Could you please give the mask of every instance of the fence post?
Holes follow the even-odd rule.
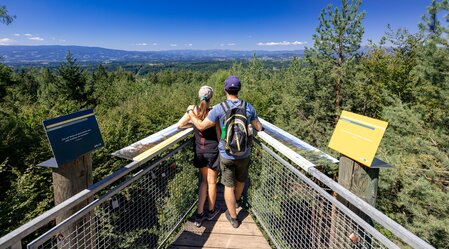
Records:
[[[52,172],[53,181],[54,197],[55,205],[57,205],[83,190],[93,183],[92,176],[92,158],[91,153],[87,153],[82,155],[69,163],[65,164],[58,168],[53,168],[53,174]],[[56,223],[59,223],[70,216],[83,207],[88,204],[88,200],[78,205],[72,209],[68,210],[61,215],[56,218]]]
[[[91,153],[87,153],[80,156],[74,160],[57,168],[53,168],[53,174],[52,172],[55,205],[57,205],[90,186],[93,182],[92,175],[92,157]],[[76,245],[84,245],[83,249],[89,247],[92,242],[90,238],[84,238],[83,234],[88,234],[87,229],[90,229],[90,217],[81,222],[86,222],[77,229],[75,224],[71,227],[61,234],[62,243],[65,244],[68,240],[68,236],[72,235],[72,233],[76,232],[75,237],[70,238],[70,242],[75,241]],[[73,208],[67,210],[60,215],[56,217],[56,224],[60,223],[85,206],[93,200],[90,198],[82,202]]]
[[[372,168],[362,165],[355,161],[347,157],[342,155],[340,158],[339,166],[338,183],[374,207],[376,202],[377,196],[379,176],[379,168]],[[363,210],[359,210],[353,206],[347,201],[339,197],[339,200],[362,218],[370,224],[373,225],[373,222],[370,217],[364,214]]]

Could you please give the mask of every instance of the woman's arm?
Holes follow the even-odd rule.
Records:
[[[192,106],[191,104],[187,109],[186,113],[183,116],[178,122],[177,125],[177,127],[181,129],[182,128],[188,128],[192,126],[190,122],[189,124],[190,118],[189,113],[188,115],[189,110],[193,110],[194,108],[193,104]]]

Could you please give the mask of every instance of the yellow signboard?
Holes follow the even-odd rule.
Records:
[[[345,111],[343,111],[337,124],[328,146],[333,149],[358,162],[369,167],[371,166],[378,147],[388,124],[387,122],[371,118],[357,114]]]

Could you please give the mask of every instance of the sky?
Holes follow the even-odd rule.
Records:
[[[186,49],[206,50],[210,49],[251,50],[290,50],[303,49],[307,46],[313,46],[312,36],[315,32],[321,10],[329,4],[336,6],[341,5],[341,0],[275,0],[271,1],[233,0],[222,1],[204,0],[163,0],[157,1],[141,0],[0,0],[0,5],[5,5],[10,15],[17,15],[13,24],[0,26],[0,45],[71,45],[92,46],[135,51]],[[431,0],[364,0],[361,9],[367,11],[363,23],[365,30],[363,44],[369,39],[378,41],[385,32],[389,23],[394,29],[407,27],[412,33],[418,30],[417,26]]]

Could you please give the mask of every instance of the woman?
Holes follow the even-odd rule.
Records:
[[[195,139],[195,147],[194,164],[199,170],[201,177],[201,184],[199,190],[199,198],[197,212],[194,223],[198,227],[200,227],[202,222],[206,217],[210,221],[219,213],[219,209],[215,207],[216,193],[216,181],[219,167],[218,154],[219,129],[217,126],[201,131],[200,131],[193,126]],[[192,111],[197,118],[201,120],[204,120],[211,109],[210,106],[210,101],[213,95],[213,89],[208,86],[202,86],[199,91],[200,104],[197,106],[190,105],[187,109],[186,114],[179,120],[178,125],[179,128],[184,128],[188,126],[188,122],[190,121],[189,112]],[[207,195],[209,209],[206,215],[204,207]]]

